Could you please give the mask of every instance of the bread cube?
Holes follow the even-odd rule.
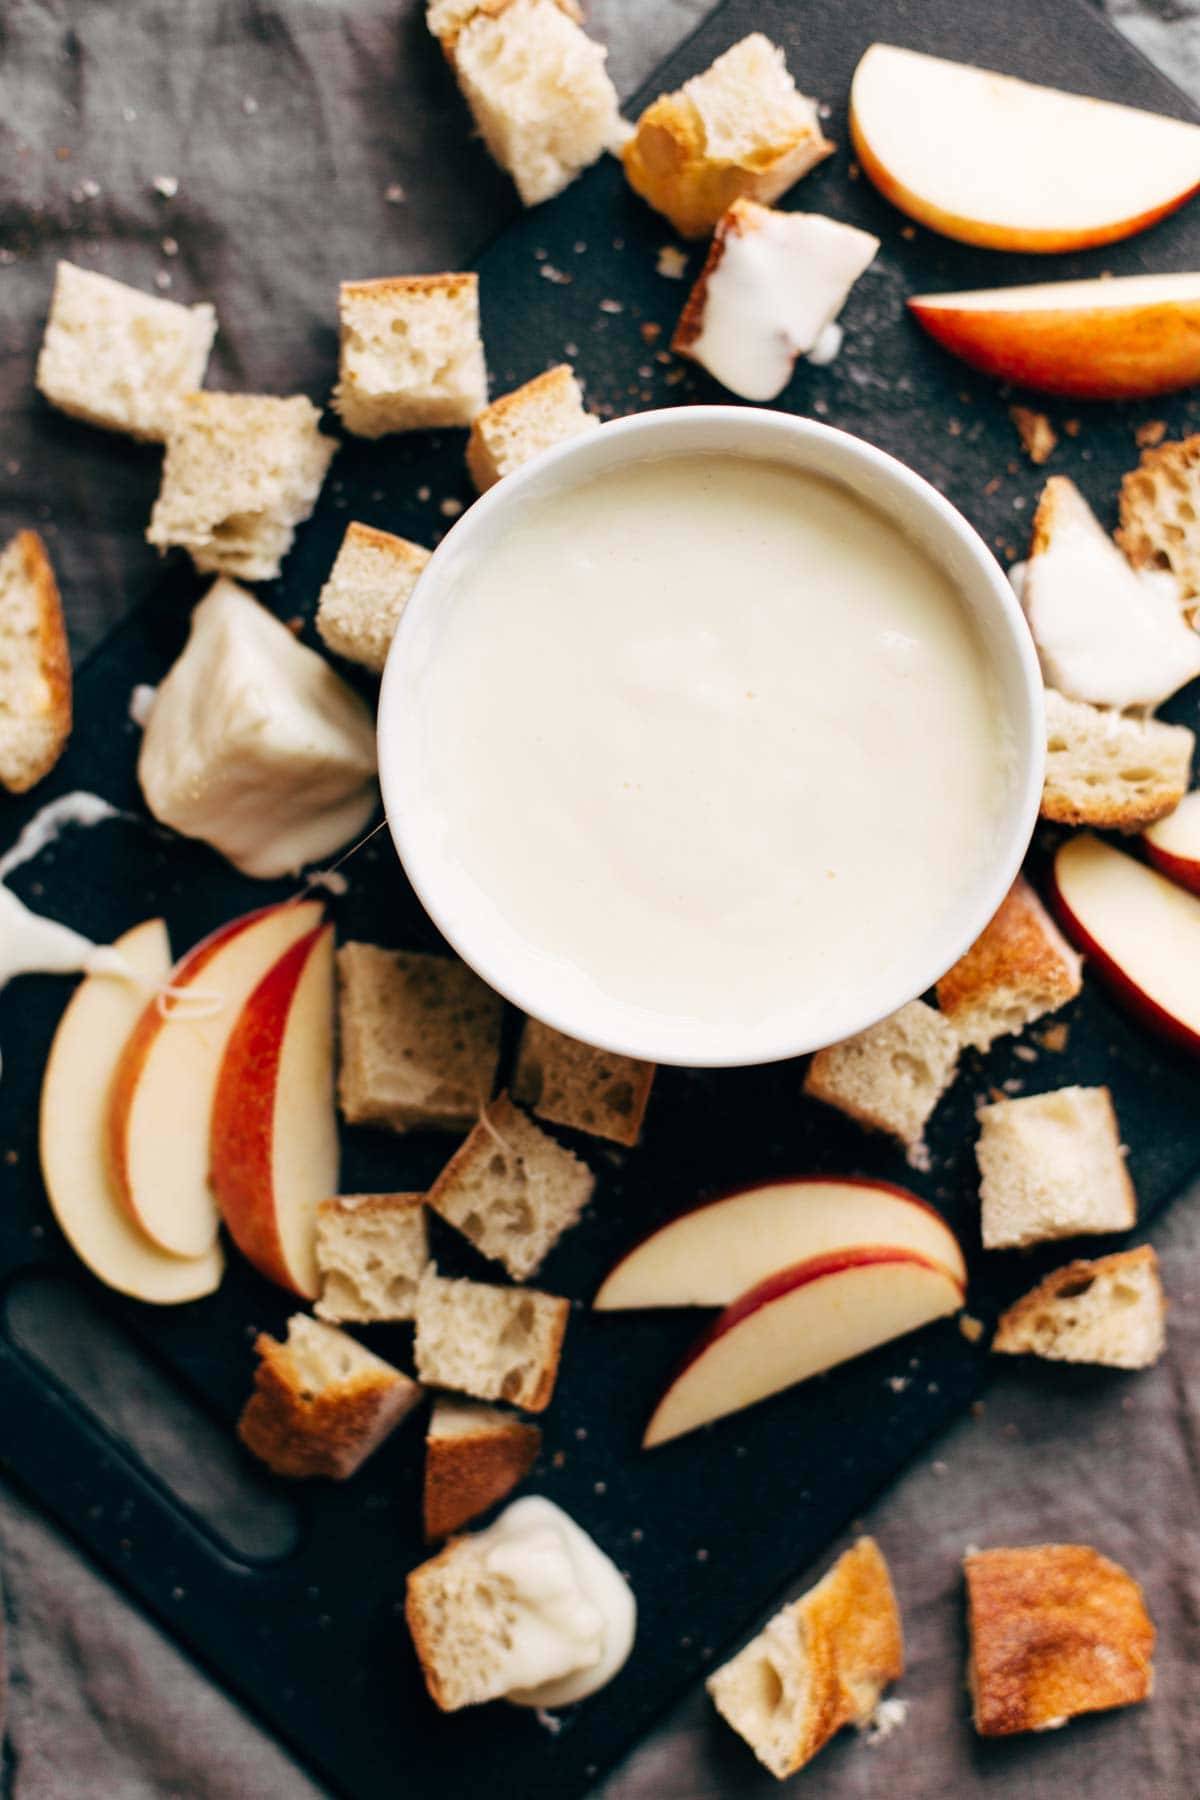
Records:
[[[300,1313],[289,1320],[286,1344],[261,1333],[254,1344],[259,1360],[254,1391],[239,1420],[238,1435],[247,1448],[277,1474],[295,1479],[322,1477],[341,1481],[351,1476],[418,1403],[422,1392],[416,1383],[344,1333]]]
[[[982,1240],[986,1249],[1013,1248],[1043,1241],[1130,1229],[1136,1222],[1137,1201],[1122,1152],[1116,1116],[1108,1088],[1067,1087],[1027,1098],[1001,1101],[981,1108],[977,1158],[981,1176]]]
[[[714,229],[725,210],[740,196],[770,204],[834,149],[822,133],[815,103],[798,92],[786,65],[783,52],[761,33],[752,33],[718,57],[708,70],[686,82],[678,92],[660,96],[644,111],[623,151],[624,170],[632,187],[686,238],[701,238]]]
[[[321,1293],[314,1309],[318,1317],[334,1322],[385,1322],[411,1319],[414,1313],[417,1283],[429,1259],[427,1225],[422,1195],[409,1193],[346,1195],[325,1200],[317,1207],[315,1256],[321,1279]]]
[[[29,790],[54,767],[66,746],[72,726],[72,673],[67,635],[57,583],[43,540],[34,530],[19,531],[0,555],[0,786],[16,794]]]
[[[548,1122],[631,1146],[637,1144],[655,1073],[655,1065],[585,1045],[534,1019],[527,1019],[523,1028],[512,1085],[513,1097]]]
[[[962,1042],[984,1051],[1000,1036],[1020,1032],[1027,1024],[1062,1007],[1082,990],[1081,958],[1066,942],[1029,884],[1020,876],[978,940],[936,985],[941,1014],[950,1021]]]
[[[436,1397],[427,1431],[423,1497],[424,1530],[427,1541],[443,1537],[457,1531],[511,1493],[535,1464],[541,1445],[541,1432],[536,1426],[497,1409],[445,1395]]]
[[[605,67],[607,52],[581,29],[579,8],[558,0],[486,0],[471,6],[460,0],[433,0],[427,15],[430,28],[443,44],[480,134],[495,161],[511,175],[523,204],[529,207],[553,197],[620,140],[619,101]]]
[[[181,398],[168,423],[162,481],[145,538],[158,548],[183,547],[199,570],[220,572],[249,581],[275,579],[294,540],[296,527],[310,516],[338,444],[318,431],[320,414],[307,398],[194,392]]]
[[[1089,1546],[1066,1543],[974,1551],[964,1559],[970,1644],[968,1675],[977,1732],[985,1738],[1056,1729],[1075,1716],[1145,1701],[1152,1692],[1155,1633],[1140,1587],[1127,1571]]]
[[[340,332],[339,380],[331,401],[349,432],[371,439],[391,433],[468,425],[487,401],[487,377],[479,318],[478,278],[473,272],[386,278],[342,283],[339,298]]]
[[[1174,574],[1186,599],[1193,601],[1200,595],[1200,434],[1144,449],[1137,468],[1124,476],[1120,496],[1120,524],[1116,540],[1136,568],[1168,569]]]
[[[302,644],[262,605],[231,581],[220,578],[194,610],[187,645],[159,687],[143,735],[137,773],[147,805],[157,820],[189,837],[203,839],[247,875],[265,880],[292,873],[337,851],[364,829],[377,807],[375,731],[369,709],[320,656]]]
[[[454,959],[351,942],[342,946],[337,955],[341,1057],[338,1098],[347,1123],[383,1126],[398,1132],[421,1128],[458,1132],[475,1124],[492,1093],[499,1057],[503,1002],[466,965]]]
[[[836,1107],[868,1128],[889,1132],[911,1150],[920,1144],[927,1123],[941,1097],[953,1081],[958,1062],[959,1040],[952,1026],[935,1010],[917,999],[887,1019],[848,1040],[817,1052],[810,1061],[803,1089],[810,1096]]]
[[[901,1621],[886,1562],[873,1539],[864,1537],[857,1542],[809,1592],[780,1611],[746,1647],[709,1677],[705,1687],[722,1717],[745,1740],[761,1763],[781,1781],[808,1763],[846,1724],[865,1725],[887,1686],[902,1675],[904,1665]]]
[[[556,1242],[577,1221],[591,1197],[596,1182],[587,1165],[541,1130],[502,1093],[486,1107],[471,1133],[428,1190],[427,1205],[461,1233],[485,1256],[498,1261],[515,1280],[523,1280],[535,1274]]]
[[[173,412],[184,395],[201,387],[217,325],[214,308],[205,302],[189,306],[146,293],[103,275],[60,260],[36,374],[37,388],[58,409],[98,426],[144,440],[165,441]]]
[[[1172,812],[1188,790],[1195,739],[1191,730],[1154,719],[1135,717],[1072,700],[1050,689],[1046,690],[1047,761],[1040,816],[1060,824],[1135,832]]]
[[[431,553],[423,547],[397,536],[354,521],[348,527],[330,573],[320,593],[315,627],[331,652],[381,674],[397,625]]]
[[[553,1395],[570,1308],[569,1300],[538,1291],[441,1278],[431,1263],[419,1281],[416,1305],[415,1361],[419,1379],[432,1386],[452,1389],[484,1401],[502,1400],[537,1414],[545,1410]]]
[[[477,489],[481,492],[555,444],[595,428],[601,422],[584,408],[582,389],[568,364],[558,365],[491,403],[474,419],[467,447],[467,466]]]
[[[1001,1315],[991,1349],[1000,1354],[1039,1356],[1044,1359],[1128,1369],[1141,1369],[1156,1363],[1165,1348],[1165,1304],[1155,1251],[1148,1245],[1093,1260],[1078,1260],[1054,1271]]]

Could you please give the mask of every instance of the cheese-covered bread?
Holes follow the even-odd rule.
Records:
[[[147,805],[158,820],[187,836],[205,840],[248,876],[269,879],[294,872],[333,853],[364,829],[377,806],[375,728],[366,706],[317,653],[302,645],[268,610],[230,580],[220,578],[194,610],[187,645],[158,688],[143,738],[137,771]]]

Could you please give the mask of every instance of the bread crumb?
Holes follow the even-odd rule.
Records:
[[[1048,1027],[1041,1033],[1040,1040],[1042,1047],[1046,1050],[1053,1053],[1060,1053],[1066,1050],[1069,1037],[1069,1026],[1065,1023],[1059,1022]]]
[[[155,273],[154,280],[155,286],[159,289],[164,291],[170,288],[172,284],[172,277],[166,270],[160,270]]]
[[[163,255],[170,258],[177,256],[179,252],[179,246],[177,240],[170,236],[166,236],[161,241],[160,247]]]
[[[548,262],[540,264],[538,272],[542,278],[556,285],[570,285],[574,279],[570,274],[563,271]]]
[[[1031,1045],[1019,1044],[1014,1047],[1014,1055],[1020,1060],[1026,1063],[1037,1062],[1037,1052]]]
[[[407,198],[406,191],[400,183],[394,181],[385,189],[384,198],[386,203],[393,206],[403,204]]]
[[[171,176],[159,175],[153,178],[152,185],[153,190],[163,198],[174,198],[178,192],[179,186],[178,178]]]
[[[645,321],[639,327],[640,333],[644,341],[649,345],[655,343],[661,335],[662,327],[657,323],[650,321]]]
[[[1166,421],[1160,420],[1146,421],[1135,429],[1135,443],[1141,448],[1150,448],[1155,447],[1161,443],[1166,435],[1167,429]]]
[[[868,1746],[872,1748],[883,1743],[907,1723],[910,1702],[897,1697],[885,1697],[880,1699],[870,1716],[856,1728]]]
[[[900,235],[907,241],[915,241],[917,234],[915,225],[909,224],[902,227]]]
[[[985,485],[983,492],[985,496],[992,496],[998,492],[1002,484],[1001,478],[997,476],[990,479]]]
[[[445,518],[456,518],[463,512],[464,506],[462,501],[453,497],[445,497],[439,503],[439,511]]]
[[[1032,463],[1039,466],[1046,462],[1057,446],[1058,437],[1047,415],[1034,409],[1014,404],[1009,410],[1009,416],[1017,432],[1023,448]]]
[[[968,1342],[973,1344],[980,1341],[984,1333],[984,1326],[982,1321],[972,1315],[964,1312],[959,1317],[958,1323],[961,1334]]]
[[[687,257],[684,251],[673,245],[664,245],[659,249],[655,271],[662,277],[673,280],[683,280],[687,269]]]
[[[259,111],[257,99],[250,95],[246,95],[243,99],[242,104],[243,113],[251,117]]]
[[[1063,431],[1070,437],[1075,438],[1079,436],[1081,431],[1081,423],[1079,419],[1074,418],[1063,421]]]
[[[611,298],[602,298],[598,304],[599,310],[603,313],[611,315],[618,315],[624,313],[624,305],[621,301]]]
[[[535,1712],[535,1718],[538,1724],[555,1737],[563,1729],[563,1721],[559,1716],[543,1708],[538,1708]]]
[[[902,1393],[909,1387],[911,1378],[907,1376],[892,1376],[887,1378],[886,1385],[895,1393]]]

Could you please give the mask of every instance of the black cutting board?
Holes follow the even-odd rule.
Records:
[[[91,1301],[225,1431],[249,1389],[253,1329],[280,1329],[290,1305],[234,1258],[219,1295],[165,1313],[114,1300],[77,1268],[54,1228],[36,1171],[36,1106],[41,1066],[65,995],[59,980],[16,982],[0,999],[0,1275],[6,1303],[0,1343],[0,1461],[143,1605],[339,1791],[356,1797],[462,1795],[486,1785],[508,1796],[582,1794],[912,1456],[985,1385],[987,1357],[949,1322],[647,1457],[636,1448],[644,1416],[697,1319],[574,1314],[535,1489],[562,1503],[628,1570],[642,1610],[636,1652],[610,1688],[564,1717],[557,1733],[503,1704],[444,1720],[427,1703],[401,1619],[405,1573],[418,1560],[419,1430],[401,1430],[352,1484],[288,1493],[299,1512],[298,1547],[282,1557],[236,1555],[80,1405],[71,1383],[52,1379],[13,1338],[44,1304]],[[1002,393],[944,356],[905,321],[903,299],[910,292],[1043,277],[1200,266],[1200,222],[1192,209],[1127,244],[1072,258],[1024,259],[971,250],[908,227],[854,172],[846,146],[845,100],[854,64],[879,37],[1186,117],[1188,104],[1080,0],[964,5],[961,0],[842,0],[841,5],[728,0],[648,86],[674,86],[752,28],[781,42],[802,85],[829,102],[838,154],[807,178],[790,201],[876,230],[884,248],[845,309],[846,350],[830,368],[801,368],[781,404],[848,428],[904,458],[950,495],[1003,555],[1022,551],[1040,476],[1021,458]],[[972,1310],[987,1318],[1049,1259],[979,1258],[972,1142],[976,1098],[1009,1082],[1030,1091],[1074,1081],[1112,1085],[1145,1218],[1162,1206],[1200,1163],[1194,1067],[1145,1037],[1091,987],[1069,1013],[1068,1050],[1023,1062],[1011,1042],[969,1066],[932,1130],[933,1170],[914,1174],[895,1151],[800,1098],[800,1068],[660,1073],[642,1149],[624,1157],[587,1147],[601,1178],[595,1207],[546,1264],[542,1284],[584,1302],[618,1253],[649,1226],[706,1191],[787,1171],[861,1172],[908,1182],[944,1209],[972,1256]],[[568,356],[605,413],[721,396],[700,372],[657,361],[687,289],[656,274],[656,252],[673,234],[627,192],[615,163],[604,162],[558,201],[520,218],[479,261],[493,392]],[[38,795],[0,810],[5,845],[44,799],[79,786],[98,791],[136,816],[73,835],[12,879],[18,892],[102,940],[161,909],[178,950],[219,921],[287,889],[242,881],[209,852],[154,832],[141,812],[134,775],[138,733],[125,717],[131,687],[159,679],[181,644],[197,582],[181,566],[81,671],[73,747]],[[429,541],[447,526],[443,498],[469,499],[459,435],[349,444],[269,603],[306,619],[349,516]],[[1174,434],[1193,429],[1193,400],[1051,409],[1056,420],[1079,419],[1049,467],[1072,473],[1107,515],[1140,419],[1165,418]],[[335,905],[341,933],[420,947],[437,943],[382,835],[351,864],[351,893]],[[420,1188],[447,1154],[446,1140],[347,1133],[344,1188]],[[374,1336],[384,1354],[408,1354],[400,1328]],[[465,1253],[441,1240],[443,1265],[474,1273]],[[1200,722],[1186,698],[1173,715]]]

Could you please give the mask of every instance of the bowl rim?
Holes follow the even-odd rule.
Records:
[[[405,607],[387,656],[379,697],[377,734],[380,784],[388,829],[407,879],[428,916],[454,952],[492,989],[528,1016],[597,1049],[667,1066],[712,1068],[758,1066],[800,1057],[865,1031],[925,992],[969,949],[998,909],[1022,866],[1039,812],[1045,765],[1044,688],[1033,639],[1011,582],[977,530],[933,484],[890,453],[836,426],[774,409],[717,404],[656,409],[612,421],[553,446],[492,486],[463,512],[436,547]],[[523,968],[495,948],[486,927],[473,936],[468,914],[441,903],[437,879],[421,846],[421,804],[408,790],[400,744],[407,648],[438,603],[442,576],[463,554],[464,540],[488,531],[496,514],[516,508],[529,491],[588,480],[597,458],[606,466],[616,444],[624,444],[629,458],[652,455],[656,435],[694,430],[699,440],[723,426],[736,426],[739,435],[761,431],[763,443],[836,444],[840,458],[858,462],[878,486],[886,486],[949,533],[974,575],[970,611],[980,614],[983,595],[1007,637],[1016,678],[1003,678],[1015,768],[993,852],[948,918],[942,948],[910,963],[904,979],[879,984],[878,996],[838,1023],[836,1032],[740,1025],[722,1029],[729,1042],[721,1053],[683,1054],[678,1044],[655,1043],[652,1027],[639,1035],[628,1007],[629,1036],[558,1008],[529,976],[538,965],[534,950]],[[758,454],[738,446],[725,451],[706,441],[674,444],[664,454]],[[921,533],[914,533],[927,554],[962,589],[964,572],[947,569],[947,557]],[[884,508],[886,515],[902,530],[897,512]],[[835,469],[828,477],[845,485],[845,476]]]

